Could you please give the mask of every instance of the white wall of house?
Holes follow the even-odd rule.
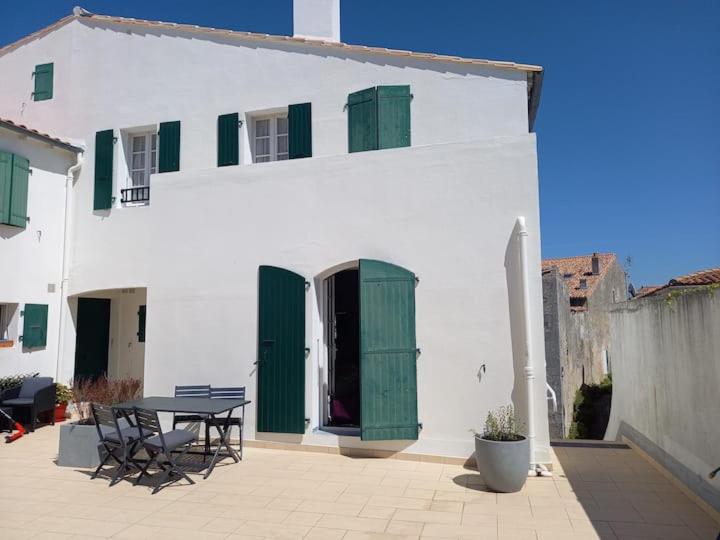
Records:
[[[22,138],[10,131],[0,128],[0,149],[29,159],[32,173],[29,177],[27,215],[30,219],[25,229],[0,224],[0,303],[15,304],[14,315],[10,325],[9,338],[14,342],[11,348],[0,348],[0,376],[36,372],[42,375],[55,377],[56,373],[59,313],[62,306],[60,293],[62,266],[63,233],[65,206],[65,185],[67,170],[75,161],[75,154],[29,138]],[[19,339],[23,332],[23,320],[21,313],[26,303],[48,304],[48,321],[47,344],[44,348],[25,349]]]
[[[527,216],[530,233],[530,269],[540,265],[535,136],[525,135],[474,142],[401,149],[161,175],[155,184],[149,224],[152,245],[164,247],[149,252],[148,334],[144,389],[148,395],[170,395],[175,384],[246,385],[250,400],[256,400],[257,316],[257,282],[259,265],[281,266],[304,276],[312,285],[307,297],[306,342],[311,351],[306,370],[306,416],[311,419],[304,443],[338,445],[337,436],[312,431],[320,425],[320,392],[325,353],[318,290],[328,271],[339,264],[363,258],[387,261],[411,270],[421,279],[416,289],[417,345],[423,350],[417,361],[419,421],[424,425],[417,443],[391,441],[371,444],[343,436],[342,445],[469,457],[473,446],[471,429],[482,429],[487,410],[514,402],[522,416],[526,410],[522,347],[522,320],[514,228],[517,215]],[[531,271],[533,354],[536,365],[537,430],[541,456],[549,461],[545,387],[540,277]],[[255,433],[255,405],[247,410],[247,437],[291,441],[298,437]],[[192,218],[177,208],[192,208]]]

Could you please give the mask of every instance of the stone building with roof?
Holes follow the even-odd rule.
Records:
[[[550,437],[563,438],[567,436],[572,422],[574,398],[578,389],[584,384],[598,383],[611,372],[611,359],[609,355],[610,336],[608,309],[610,305],[626,300],[626,276],[613,253],[595,253],[588,255],[542,260],[546,368],[547,382],[555,393],[557,406],[549,406]]]

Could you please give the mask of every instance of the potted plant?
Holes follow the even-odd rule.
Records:
[[[519,432],[519,427],[512,405],[488,412],[484,433],[475,433],[475,456],[477,467],[487,486],[493,491],[509,493],[519,491],[525,483],[528,474],[530,457],[529,452],[529,440]]]
[[[55,422],[63,422],[66,418],[66,411],[68,403],[73,397],[72,393],[69,387],[60,383],[56,383],[55,416]]]
[[[72,384],[72,401],[79,420],[72,422],[68,422],[61,426],[60,431],[58,458],[58,465],[63,466],[87,468],[96,467],[100,462],[100,454],[102,447],[99,442],[98,432],[91,413],[90,403],[111,405],[138,398],[142,391],[142,381],[131,378],[127,379],[109,380],[104,376],[99,378],[74,380]],[[113,428],[101,426],[102,432]],[[121,427],[125,424],[124,419],[120,419]]]

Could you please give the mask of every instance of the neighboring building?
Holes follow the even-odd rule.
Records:
[[[295,38],[88,14],[83,10],[0,50],[0,114],[86,142],[85,162],[69,192],[68,282],[62,306],[50,302],[49,334],[60,332],[58,379],[99,375],[143,377],[145,395],[171,395],[175,384],[246,385],[252,404],[245,413],[248,439],[466,457],[473,452],[472,428],[481,429],[488,410],[513,402],[522,416],[526,411],[525,336],[532,336],[528,353],[535,371],[536,462],[550,462],[546,412],[540,276],[530,271],[528,305],[523,305],[523,270],[541,265],[536,142],[532,129],[540,98],[541,67],[340,44],[337,2],[295,1]],[[527,222],[527,258],[520,257],[520,216]],[[15,265],[2,266],[0,281],[20,271]],[[532,326],[525,329],[525,308]]]
[[[615,361],[612,408],[606,435],[607,440],[625,439],[637,446],[681,481],[715,512],[720,512],[720,478],[709,479],[708,474],[720,465],[720,432],[717,415],[720,380],[720,268],[713,268],[672,279],[658,290],[616,305],[610,311],[612,355]]]
[[[573,406],[576,393],[583,384],[599,383],[611,370],[609,321],[608,310],[611,305],[626,300],[626,277],[614,254],[601,254],[595,253],[591,255],[542,260],[546,366],[548,383],[555,393],[557,402],[556,411],[549,410],[550,430],[551,437],[562,438],[567,436],[572,422]]]

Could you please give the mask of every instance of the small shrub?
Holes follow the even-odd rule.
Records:
[[[498,408],[496,411],[489,411],[485,423],[485,429],[482,436],[485,439],[493,441],[518,441],[524,438],[520,433],[519,424],[516,417],[513,406],[511,405]]]
[[[105,405],[112,405],[141,397],[142,380],[132,378],[113,380],[109,380],[104,376],[93,379],[78,379],[73,381],[71,392],[82,424],[91,422],[90,402]]]
[[[73,395],[71,389],[67,386],[60,383],[55,383],[56,391],[56,396],[55,403],[57,404],[66,403],[73,399]]]
[[[25,374],[21,374],[12,376],[0,377],[0,393],[1,393],[8,389],[13,387],[20,386],[25,379],[35,377],[39,375],[39,373],[29,373]]]
[[[600,440],[604,438],[609,418],[612,393],[612,376],[607,376],[598,384],[582,385],[576,394],[573,409],[573,421],[569,430],[568,439],[593,439]]]

